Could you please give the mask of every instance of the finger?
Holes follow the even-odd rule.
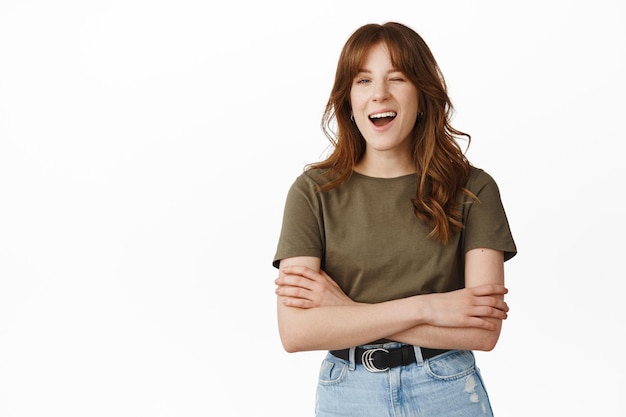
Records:
[[[475,317],[474,318],[470,318],[468,321],[468,327],[473,327],[487,330],[492,331],[497,329],[497,328],[496,324],[487,320],[481,318]]]
[[[275,285],[299,286],[307,288],[311,287],[314,282],[308,278],[300,275],[283,275],[275,280]]]
[[[483,318],[489,317],[498,319],[503,320],[507,318],[507,312],[493,307],[485,306],[475,307],[473,316],[478,317],[485,317]]]
[[[311,300],[312,291],[307,290],[299,287],[285,286],[281,286],[276,288],[275,293],[278,295],[285,297],[305,299]]]
[[[490,306],[506,312],[510,311],[509,310],[509,306],[504,300],[499,298],[486,296],[484,296],[475,298],[475,305],[480,306]]]
[[[496,284],[486,284],[478,286],[469,288],[473,295],[479,296],[494,295],[504,295],[508,293],[508,289],[504,285]]]
[[[287,274],[293,274],[306,276],[316,272],[305,266],[299,265],[288,265],[283,267],[282,267],[278,270]]]
[[[309,300],[299,298],[283,297],[281,299],[281,303],[286,306],[291,307],[306,309],[309,308],[314,307],[313,303]]]

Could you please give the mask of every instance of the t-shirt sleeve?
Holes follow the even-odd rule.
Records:
[[[499,189],[494,179],[488,174],[481,170],[476,177],[472,179],[468,187],[477,196],[479,201],[472,202],[466,210],[463,235],[463,241],[464,253],[476,248],[488,248],[503,251],[505,261],[516,255],[517,249],[512,235],[507,217],[501,199]]]
[[[284,209],[281,231],[272,266],[278,268],[281,259],[298,256],[311,256],[323,259],[324,246],[323,237],[323,217],[317,185],[308,174],[304,173],[297,178],[288,191]]]

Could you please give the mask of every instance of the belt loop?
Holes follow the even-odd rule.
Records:
[[[422,352],[420,347],[418,346],[413,346],[415,354],[416,362],[418,366],[423,366],[424,360],[422,356]]]
[[[350,371],[354,371],[356,367],[356,366],[355,356],[356,346],[352,346],[354,347],[349,348],[349,369]]]

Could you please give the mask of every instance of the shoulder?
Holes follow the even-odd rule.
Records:
[[[294,183],[294,187],[299,188],[313,189],[317,190],[323,185],[328,182],[326,175],[326,170],[315,168],[307,168],[295,179]]]
[[[480,168],[472,166],[471,169],[470,176],[467,182],[466,187],[468,190],[475,194],[481,193],[479,192],[486,187],[491,188],[495,188],[497,191],[497,184],[494,178],[488,173],[484,170]]]
[[[319,192],[320,188],[326,181],[322,170],[318,169],[306,169],[298,175],[293,182],[289,190],[288,197],[289,200],[300,199],[304,199],[308,201],[313,201],[319,199]]]

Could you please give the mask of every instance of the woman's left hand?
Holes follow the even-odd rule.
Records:
[[[282,297],[282,303],[287,306],[305,309],[324,306],[338,306],[354,304],[354,302],[348,297],[331,277],[322,270],[318,272],[304,266],[289,265],[280,268],[279,277],[274,281],[277,286],[275,291],[278,296]]]

